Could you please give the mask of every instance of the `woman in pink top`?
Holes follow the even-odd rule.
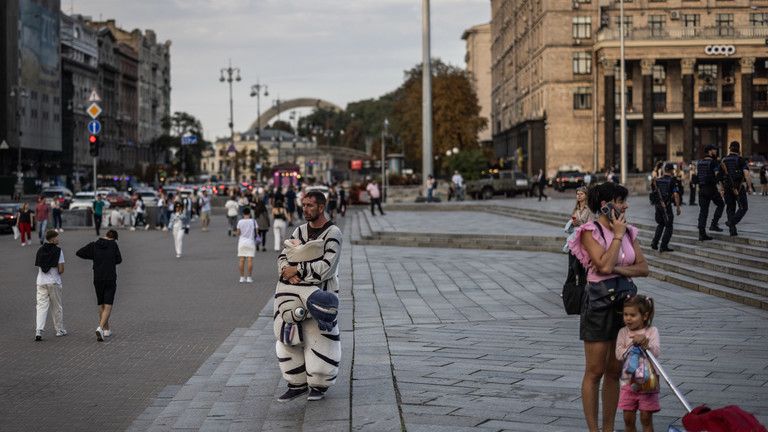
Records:
[[[586,365],[581,388],[583,409],[589,432],[598,432],[598,399],[600,383],[602,379],[603,417],[603,432],[614,431],[614,420],[618,402],[621,364],[615,357],[615,341],[623,322],[622,309],[617,307],[600,310],[591,310],[586,303],[590,290],[595,288],[599,282],[618,277],[642,277],[648,275],[648,266],[637,239],[637,229],[626,224],[625,213],[628,207],[625,200],[629,192],[623,186],[609,182],[593,186],[588,191],[587,202],[591,211],[599,215],[598,221],[580,226],[576,235],[569,243],[570,250],[588,270],[585,291],[585,303],[582,308],[580,324],[580,339],[584,341]],[[610,205],[614,209],[605,214],[602,209],[610,210]]]

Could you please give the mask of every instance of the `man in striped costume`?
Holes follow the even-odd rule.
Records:
[[[285,249],[278,257],[278,267],[280,274],[275,296],[275,319],[276,351],[281,371],[288,384],[288,389],[278,400],[285,403],[309,392],[308,401],[321,400],[329,386],[335,383],[341,356],[341,351],[338,325],[335,317],[338,306],[338,265],[341,249],[342,234],[339,228],[326,218],[325,212],[326,198],[320,191],[310,191],[302,198],[303,216],[307,222],[294,230],[291,238],[304,244],[314,240],[323,240],[322,256],[308,261],[290,262]]]

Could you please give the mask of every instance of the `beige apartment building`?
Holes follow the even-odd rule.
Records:
[[[649,171],[656,160],[690,161],[700,157],[704,146],[714,144],[724,151],[729,141],[740,140],[745,155],[768,154],[768,0],[635,0],[625,2],[625,38],[628,159],[631,171]],[[592,171],[619,164],[620,77],[618,71],[619,49],[619,2],[532,0],[492,0],[492,125],[496,155],[530,174],[542,167],[550,175],[563,165],[576,165]]]
[[[480,109],[480,117],[488,119],[489,125],[478,133],[478,142],[482,144],[492,142],[492,137],[490,124],[491,112],[491,90],[492,86],[491,71],[491,30],[490,23],[485,23],[471,27],[463,33],[462,39],[466,41],[466,52],[465,59],[467,72],[471,80],[477,96]]]

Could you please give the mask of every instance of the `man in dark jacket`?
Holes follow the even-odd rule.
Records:
[[[96,336],[98,341],[103,341],[105,336],[111,336],[109,320],[116,290],[116,266],[123,261],[117,244],[118,234],[115,230],[109,230],[104,237],[88,244],[76,252],[76,256],[93,261],[94,283],[99,309],[99,325],[96,329]]]

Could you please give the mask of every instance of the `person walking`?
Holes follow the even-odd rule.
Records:
[[[722,216],[724,209],[724,204],[723,199],[717,187],[717,180],[721,170],[721,164],[717,160],[717,147],[713,145],[707,145],[705,148],[705,157],[697,162],[696,169],[699,181],[699,210],[698,221],[699,241],[713,240],[706,232],[706,224],[709,214],[709,208],[710,202],[714,203],[716,207],[711,223],[709,227],[710,231],[720,232],[724,231],[719,226],[719,221]]]
[[[181,203],[175,203],[174,212],[171,216],[168,226],[171,231],[174,241],[174,245],[176,256],[176,258],[181,258],[183,251],[183,239],[185,234],[185,230],[188,225],[188,220]]]
[[[381,194],[378,185],[375,180],[371,180],[371,182],[367,185],[366,190],[369,195],[370,200],[371,212],[372,215],[375,216],[375,207],[377,207],[381,215],[384,215],[381,205]],[[428,200],[430,199],[431,193],[430,191],[430,195],[428,195]],[[432,190],[428,188],[428,191]]]
[[[252,283],[253,259],[255,255],[256,245],[256,223],[251,216],[251,207],[246,207],[243,211],[243,219],[239,220],[236,229],[236,233],[239,237],[238,242],[237,253],[239,261],[240,283]],[[246,271],[246,260],[247,262],[247,274]]]
[[[434,198],[434,191],[436,187],[436,182],[433,176],[430,174],[427,179],[426,183],[427,197],[427,202],[433,202]],[[374,183],[373,180],[372,183]]]
[[[158,196],[156,207],[157,211],[155,223],[155,229],[161,229],[166,232],[166,228],[168,220],[166,218],[166,198],[164,193],[160,192]]]
[[[699,183],[698,175],[696,171],[696,164],[692,162],[689,167],[689,180],[688,178],[689,184],[690,194],[689,205],[693,206],[696,205],[696,199],[697,187]]]
[[[202,231],[208,231],[209,229],[211,209],[211,199],[208,195],[207,191],[203,189],[200,199],[200,218],[202,226]]]
[[[239,211],[240,211],[238,202],[236,200],[234,194],[231,194],[225,204],[226,214],[229,226],[228,232],[228,236],[233,236],[236,229],[238,218]]]
[[[58,200],[53,199],[51,205],[51,210],[53,221],[53,228],[55,231],[60,233],[63,232],[62,225],[62,211],[61,206]]]
[[[582,407],[587,427],[590,432],[613,431],[619,395],[619,382],[621,363],[615,356],[616,339],[622,325],[623,295],[617,298],[605,307],[591,304],[589,299],[595,298],[614,285],[616,290],[631,296],[637,293],[631,278],[648,276],[649,270],[638,240],[638,229],[626,223],[628,189],[611,181],[591,187],[588,191],[587,200],[589,210],[599,215],[599,220],[579,226],[577,234],[569,243],[570,250],[587,269],[587,283],[580,321],[580,339],[584,342],[585,368],[581,386]],[[602,429],[598,429],[598,406],[602,392]]]
[[[765,165],[764,165],[760,168],[759,173],[759,179],[761,186],[761,195],[764,196],[768,196],[768,176]]]
[[[38,223],[38,233],[39,241],[41,245],[44,243],[44,237],[47,230],[48,225],[48,221],[50,214],[50,208],[43,196],[39,196],[37,202],[35,210],[35,218]],[[55,196],[53,199],[56,200]]]
[[[339,212],[342,217],[345,217],[346,212],[347,208],[347,192],[342,183],[340,183],[338,189],[339,208]]]
[[[143,227],[145,230],[149,228],[149,224],[145,221],[145,211],[146,207],[140,194],[136,194],[136,200],[134,205],[135,219],[134,224],[131,228],[132,231],[135,231],[136,227]]]
[[[48,230],[45,235],[46,242],[39,248],[36,255],[35,264],[38,268],[38,273],[36,283],[37,287],[36,324],[35,341],[41,341],[47,319],[49,308],[53,307],[52,318],[57,337],[64,336],[68,333],[64,328],[63,317],[62,294],[62,282],[61,275],[63,274],[65,261],[63,252],[59,246],[59,233],[54,230]]]
[[[77,257],[93,261],[93,281],[99,308],[99,324],[95,330],[97,341],[102,342],[105,337],[110,337],[112,333],[109,320],[115,299],[117,275],[116,266],[122,262],[122,257],[117,243],[118,237],[117,231],[111,229],[106,232],[105,237],[100,238],[94,242],[89,243],[76,252]]]
[[[296,199],[297,197],[293,185],[290,185],[285,195],[285,206],[286,212],[288,219],[288,226],[293,226],[293,222],[295,217],[296,209]]]
[[[282,250],[282,243],[287,226],[287,216],[282,201],[275,201],[272,209],[274,244],[274,250],[278,251]]]
[[[682,187],[679,183],[679,181],[674,175],[674,167],[669,163],[664,166],[664,175],[660,178],[656,179],[652,186],[652,197],[654,197],[656,229],[651,244],[651,248],[660,252],[674,252],[668,245],[673,233],[673,229],[674,217],[671,205],[675,204],[677,217],[681,215],[681,202],[682,198],[679,192]]]
[[[748,211],[748,204],[747,191],[752,188],[751,176],[749,170],[747,160],[740,156],[740,142],[734,141],[729,144],[729,154],[722,159],[724,200],[725,200],[727,221],[726,224],[729,228],[730,236],[738,236],[736,225],[741,221]]]
[[[546,200],[550,199],[549,198],[544,192],[545,187],[546,189],[547,181],[546,176],[543,171],[543,169],[540,169],[537,178],[536,182],[538,186],[539,195],[537,200],[541,201],[542,197]]]
[[[266,241],[267,233],[270,227],[270,220],[268,211],[263,201],[260,200],[255,203],[254,210],[254,214],[257,226],[260,242],[256,244],[256,250],[258,251],[260,245],[262,251],[266,252]]]
[[[331,220],[335,219],[336,212],[338,205],[338,194],[336,190],[335,186],[332,185],[329,189],[327,207],[327,212]]]
[[[587,205],[587,188],[583,186],[576,189],[576,202],[571,215],[571,224],[574,235],[578,227],[595,220],[594,216]],[[582,286],[586,286],[586,270],[573,253],[568,250],[569,255],[568,266],[568,271],[565,285]]]
[[[34,221],[33,212],[29,209],[29,205],[26,202],[22,204],[17,213],[16,218],[21,240],[21,246],[25,246],[31,243],[31,228]]]
[[[452,179],[452,184],[454,185],[455,191],[456,201],[464,201],[464,195],[463,178],[459,171],[455,169]]]
[[[100,236],[100,230],[102,222],[103,210],[105,207],[105,203],[102,198],[101,194],[96,193],[95,199],[92,205],[94,222],[95,231],[97,236]]]

